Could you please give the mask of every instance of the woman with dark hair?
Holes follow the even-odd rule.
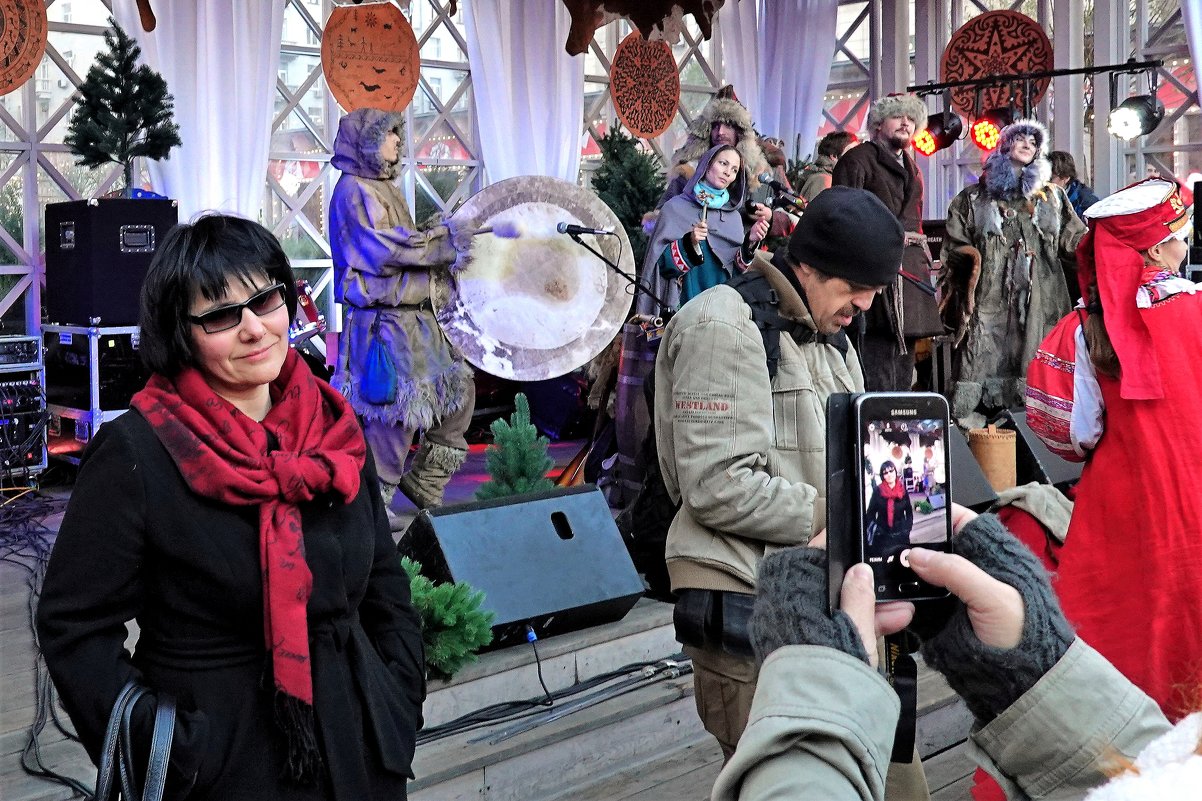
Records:
[[[884,556],[910,546],[909,538],[913,523],[913,507],[904,483],[899,476],[897,466],[889,459],[880,464],[879,473],[880,482],[874,489],[865,514],[865,525],[870,545],[874,552]]]
[[[752,245],[768,235],[768,220],[757,220],[746,234],[741,213],[747,199],[747,171],[743,169],[740,151],[733,145],[718,145],[701,156],[695,173],[685,185],[684,191],[664,204],[650,238],[642,270],[643,279],[670,308],[677,308],[706,289],[724,283],[737,272],[744,271],[752,256]]]
[[[376,475],[359,425],[345,397],[312,375],[287,341],[296,295],[291,268],[277,240],[260,224],[215,214],[171,229],[153,258],[141,294],[141,352],[153,375],[125,414],[101,427],[88,447],[48,566],[37,615],[38,636],[50,673],[86,749],[98,761],[109,713],[120,690],[130,680],[176,699],[178,710],[167,781],[168,795],[193,799],[404,799],[425,690],[422,632],[386,521]],[[140,703],[133,718],[135,749],[150,742],[154,703]],[[132,655],[124,646],[130,620],[140,629]]]
[[[1078,249],[1078,270],[1088,303],[1062,320],[1041,345],[1030,368],[1027,395],[1028,420],[1033,430],[1060,456],[1085,463],[1064,545],[1060,550],[1056,587],[1067,617],[1081,635],[1175,719],[1197,708],[1196,688],[1202,684],[1202,510],[1194,487],[1197,456],[1202,450],[1202,433],[1193,410],[1202,391],[1202,298],[1197,286],[1177,274],[1188,252],[1192,200],[1172,181],[1156,178],[1137,183],[1103,199],[1086,211],[1090,230]]]

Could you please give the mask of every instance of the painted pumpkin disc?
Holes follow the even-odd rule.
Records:
[[[20,87],[33,76],[41,62],[47,45],[48,27],[47,10],[43,0],[0,0],[0,95],[6,94]]]
[[[1051,42],[1042,27],[1034,19],[1013,11],[992,11],[981,14],[965,23],[953,34],[941,58],[940,81],[947,82],[984,78],[992,75],[1033,73],[1053,69],[1054,60]],[[980,108],[976,107],[977,91],[972,87],[958,87],[951,90],[952,107],[964,116],[970,117],[1010,103],[1012,86],[1004,85],[985,87],[980,93]],[[1031,107],[1040,101],[1047,89],[1051,79],[1043,78],[1028,83],[1018,82],[1012,87],[1015,106],[1022,108],[1024,92],[1029,90]]]
[[[321,59],[326,82],[338,103],[348,112],[367,107],[388,111],[402,111],[411,101],[417,89],[420,69],[419,47],[411,25],[398,8],[390,3],[335,7],[329,17],[322,36]]]
[[[680,81],[676,63],[670,46],[662,40],[646,40],[636,31],[628,35],[618,46],[611,66],[610,85],[615,109],[621,121],[633,135],[644,138],[653,138],[667,130],[675,117],[680,98]]]

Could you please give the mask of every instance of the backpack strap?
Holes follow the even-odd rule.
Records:
[[[750,271],[731,278],[726,285],[736,290],[751,309],[753,321],[761,334],[766,353],[767,367],[770,379],[776,376],[780,358],[780,334],[783,330],[799,344],[814,342],[835,347],[845,359],[850,345],[847,334],[842,330],[832,335],[819,334],[807,325],[784,317],[779,310],[779,298],[775,290],[764,276],[756,271]]]

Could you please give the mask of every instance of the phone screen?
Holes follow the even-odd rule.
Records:
[[[914,600],[943,597],[947,591],[921,581],[909,567],[903,552],[915,546],[950,551],[951,524],[950,491],[947,457],[948,406],[942,397],[926,393],[867,393],[856,400],[858,480],[862,558],[874,571],[877,600]]]

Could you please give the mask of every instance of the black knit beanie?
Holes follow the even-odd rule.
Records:
[[[821,192],[807,206],[790,239],[787,252],[794,262],[807,264],[825,274],[865,286],[886,286],[894,282],[900,270],[904,241],[904,230],[898,219],[875,194],[863,189],[835,186]]]

